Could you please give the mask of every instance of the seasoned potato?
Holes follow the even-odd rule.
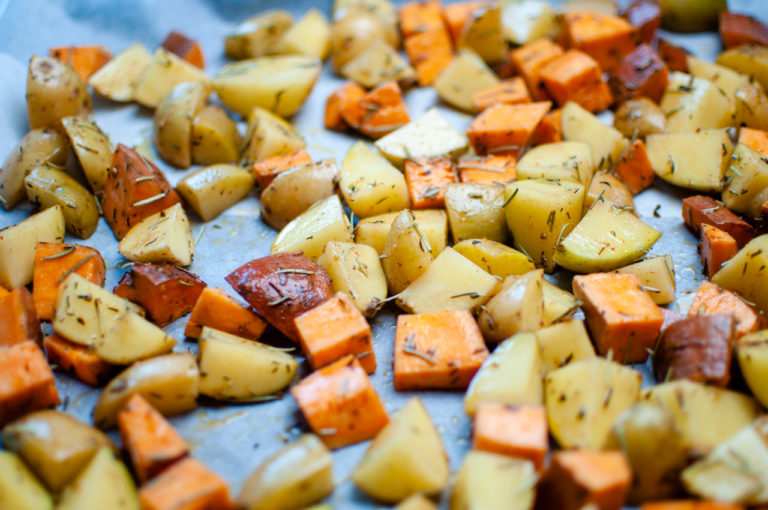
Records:
[[[136,88],[141,78],[152,61],[152,56],[141,43],[135,43],[125,49],[109,61],[89,78],[88,84],[99,94],[114,101],[127,102],[134,100]]]
[[[130,473],[122,462],[116,458],[109,448],[101,448],[88,465],[80,474],[72,484],[65,488],[60,497],[57,510],[81,510],[85,509],[110,508],[125,510],[140,510],[140,505],[135,486]]]
[[[20,459],[15,455],[6,451],[0,451],[0,507],[17,510],[53,510],[53,499]]]
[[[574,314],[580,308],[580,303],[571,293],[560,288],[544,280],[543,283],[543,308],[542,317],[546,325],[555,323],[565,319]]]
[[[465,456],[457,475],[451,495],[450,506],[451,510],[479,509],[490,510],[529,509],[533,508],[536,492],[535,488],[538,476],[532,462],[495,453],[475,450],[470,450]]]
[[[283,228],[291,221],[307,210],[312,205],[334,194],[338,178],[338,168],[335,159],[328,159],[311,163],[280,173],[261,194],[260,203],[262,219],[269,225],[278,230]]]
[[[623,209],[634,214],[634,205],[632,192],[626,186],[626,185],[613,174],[606,172],[599,172],[593,176],[592,181],[586,191],[584,202],[584,215],[598,198],[606,203],[610,204],[619,209]]]
[[[233,163],[239,160],[240,147],[242,140],[237,125],[227,114],[223,109],[215,105],[208,105],[203,107],[192,121],[191,146],[192,162],[196,164],[211,165],[218,163]]]
[[[446,247],[448,230],[446,212],[441,209],[420,209],[411,212],[419,229],[427,240],[432,253],[435,257]],[[383,254],[385,245],[394,220],[401,213],[393,212],[360,219],[354,229],[356,242],[373,247],[379,254]]]
[[[400,503],[395,509],[398,510],[437,510],[438,508],[434,502],[421,494],[414,494]]]
[[[600,121],[597,117],[574,102],[569,102],[562,108],[562,127],[563,139],[567,141],[577,141],[586,143],[590,146],[592,164],[595,171],[612,168],[629,142],[620,132]]]
[[[675,281],[674,264],[671,255],[664,255],[656,257],[652,257],[619,269],[618,272],[635,274],[639,279],[655,303],[661,305],[669,304],[674,301],[675,295]]]
[[[67,231],[80,238],[87,239],[92,236],[97,227],[99,218],[99,209],[95,198],[85,187],[63,170],[44,164],[30,171],[24,179],[24,183],[28,199],[34,204],[46,209],[59,205],[63,214]]]
[[[119,253],[130,260],[147,263],[166,263],[183,266],[191,265],[194,254],[194,242],[189,221],[181,205],[177,203],[169,208],[147,217],[132,227],[118,245]]]
[[[502,7],[497,4],[483,4],[470,15],[456,43],[456,48],[470,48],[487,63],[492,64],[506,60],[508,51],[506,42],[503,35],[502,14]]]
[[[407,187],[404,175],[394,167],[382,156],[370,148],[362,141],[358,141],[349,149],[342,163],[339,175],[339,186],[343,197],[353,213],[362,218],[400,210],[407,208],[410,204]]]
[[[197,400],[200,375],[194,356],[188,353],[175,353],[160,356],[133,364],[121,373],[104,388],[94,408],[94,424],[101,429],[109,429],[115,427],[118,412],[133,394],[141,394],[153,407],[167,417],[187,412],[197,407]]]
[[[176,188],[178,192],[203,221],[210,221],[246,196],[253,188],[255,180],[252,174],[238,166],[227,164],[219,164],[200,169],[186,176],[178,183]]]
[[[727,4],[726,0],[661,0],[660,3],[662,19],[662,25],[665,29],[682,32],[694,32],[716,28],[719,12],[727,10]]]
[[[134,99],[141,104],[150,108],[156,108],[160,103],[178,84],[186,82],[202,83],[207,91],[210,86],[210,79],[197,67],[178,56],[161,47],[156,50],[151,62],[142,76],[136,87],[134,94]]]
[[[26,174],[35,168],[46,163],[58,166],[62,166],[66,164],[69,153],[69,143],[66,137],[55,130],[46,128],[30,130],[8,156],[0,170],[0,202],[7,211],[13,208],[26,196],[24,181]]]
[[[752,240],[746,245],[724,266],[712,277],[712,282],[724,288],[737,292],[740,296],[753,303],[764,313],[768,313],[768,289],[765,268],[768,263],[768,235],[762,235]]]
[[[306,142],[288,122],[275,114],[261,107],[254,107],[248,115],[248,129],[244,141],[245,145],[241,161],[242,166],[247,166],[275,155],[286,154],[297,148],[302,148],[306,146]]]
[[[667,118],[667,128],[669,133],[686,133],[701,130],[724,128],[731,125],[733,111],[732,106],[727,96],[720,93],[719,88],[709,81],[679,72],[671,72],[669,76],[669,82],[659,105]]]
[[[493,241],[504,242],[507,237],[507,231],[504,206],[504,188],[493,184],[458,183],[447,185],[444,190],[445,198],[445,207],[454,241],[458,242],[467,239],[473,239],[486,238]]]
[[[742,336],[738,341],[736,347],[736,354],[742,374],[750,390],[757,400],[764,406],[768,403],[768,385],[764,375],[768,369],[768,329]]]
[[[345,9],[332,25],[331,30],[331,58],[334,71],[338,73],[345,64],[356,57],[375,41],[383,40],[393,47],[398,46],[398,34],[396,26],[388,24],[374,12],[361,5]]]
[[[567,141],[547,144],[543,144],[533,148],[525,153],[516,164],[517,179],[550,179],[580,183],[587,187],[591,182],[593,175],[593,163],[589,144],[578,141]]]
[[[768,52],[765,47],[758,45],[745,45],[726,50],[717,57],[716,62],[717,64],[754,77],[757,82],[764,88],[768,86]]]
[[[747,126],[752,128],[764,130],[768,129],[768,98],[759,85],[753,84],[749,84],[740,87],[733,92],[736,99],[736,108],[734,124],[738,126]]]
[[[635,136],[643,138],[650,134],[658,134],[665,133],[667,129],[666,124],[666,117],[660,107],[654,102],[648,98],[640,97],[627,100],[619,106],[614,115],[613,125],[615,129],[627,137],[631,137]]]
[[[234,31],[225,38],[225,52],[228,58],[238,60],[259,57],[277,53],[284,34],[293,25],[293,18],[289,12],[282,10],[265,11],[259,15],[249,18],[238,26]]]
[[[402,88],[406,88],[414,84],[416,77],[415,70],[401,54],[384,40],[378,40],[371,43],[365,50],[345,64],[340,70],[340,74],[366,88],[373,88],[386,82],[393,80],[397,81]]]
[[[730,111],[732,116],[737,108],[738,99],[735,94],[739,88],[749,86],[751,81],[748,75],[734,71],[723,66],[696,58],[689,54],[687,60],[688,72],[695,77],[707,80],[715,86],[720,94],[727,97],[731,105]]]
[[[352,242],[353,238],[349,221],[345,214],[338,196],[334,194],[313,205],[283,228],[273,242],[270,253],[289,252],[299,252],[311,259],[316,260],[321,254],[326,243],[331,241]]]
[[[330,495],[334,488],[332,468],[333,460],[331,453],[316,435],[306,434],[294,442],[286,446],[270,457],[252,473],[244,483],[238,502],[245,510],[280,510],[292,508],[303,508]]]
[[[406,210],[396,215],[388,232],[382,254],[382,264],[391,294],[398,294],[421,276],[432,262],[435,255],[433,249],[428,240],[421,230],[412,211]]]
[[[725,162],[723,166],[727,166],[724,176],[726,184],[722,194],[723,204],[734,212],[741,213],[753,218],[760,218],[762,205],[766,200],[763,192],[768,186],[768,164],[760,153],[742,143],[738,143],[730,158],[723,158]]]
[[[185,82],[177,85],[161,100],[155,112],[153,138],[158,154],[166,163],[181,168],[188,168],[192,162],[191,144],[193,119],[202,108],[210,91],[208,84],[200,82]]]
[[[536,340],[538,345],[541,358],[543,374],[545,375],[551,371],[562,367],[578,360],[590,358],[595,356],[595,352],[584,324],[584,320],[567,320],[535,331]]]
[[[511,275],[521,275],[533,270],[535,266],[528,256],[517,250],[498,242],[487,239],[468,239],[455,243],[453,249],[492,275],[503,279]]]
[[[520,276],[508,276],[504,281],[501,288],[481,309],[478,319],[478,323],[486,340],[496,344],[520,332],[531,332],[543,327],[542,308],[542,292],[543,270],[534,270]]]
[[[504,34],[507,40],[517,45],[521,45],[547,37],[555,39],[559,32],[560,24],[558,16],[548,3],[538,0],[523,0],[514,2],[501,2],[502,10],[501,19]]]
[[[100,449],[105,446],[117,452],[116,446],[104,433],[78,420],[66,413],[54,410],[42,410],[30,414],[6,426],[2,432],[2,443],[4,448],[21,456],[25,462],[53,492],[58,492],[74,479]]]
[[[62,124],[93,193],[100,193],[103,189],[111,166],[113,150],[109,138],[93,120],[87,120],[76,117],[66,117],[62,119]]]
[[[442,72],[434,83],[434,87],[439,97],[449,104],[461,110],[469,112],[474,112],[473,93],[499,84],[499,79],[485,63],[482,58],[469,48],[462,48],[456,55],[449,66]]]
[[[108,363],[124,365],[170,352],[176,344],[176,340],[156,325],[134,312],[128,312],[118,317],[114,323],[95,343],[94,350],[95,354]]]
[[[334,292],[344,292],[348,294],[357,308],[367,316],[372,317],[387,296],[387,281],[377,252],[371,246],[344,242],[330,241],[324,246],[322,253],[317,259],[317,263],[325,268],[328,272],[332,282]]]
[[[722,182],[732,148],[731,142],[725,129],[684,133],[649,135],[646,140],[646,149],[655,174],[663,180],[680,187],[708,192],[723,190]]]
[[[36,55],[31,58],[27,78],[27,88],[26,92],[28,121],[31,129],[42,128],[50,128],[63,131],[61,121],[64,117],[73,116],[88,116],[92,111],[91,100],[85,84],[77,74],[72,67],[50,57]]]
[[[315,8],[310,8],[301,19],[294,24],[283,34],[278,45],[278,52],[282,54],[298,54],[316,57],[322,60],[326,57],[330,49],[331,27],[327,17],[319,10]]]

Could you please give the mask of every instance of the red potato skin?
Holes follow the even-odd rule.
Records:
[[[682,205],[682,216],[685,224],[695,235],[699,236],[702,224],[709,224],[730,234],[741,248],[757,235],[753,227],[727,208],[720,202],[708,196],[696,195],[684,199]]]
[[[167,325],[191,311],[206,285],[197,275],[185,270],[169,264],[135,264],[128,273],[123,276],[114,290],[115,294],[140,305],[145,309],[148,319],[160,327]]]
[[[665,63],[648,44],[641,44],[621,61],[616,72],[609,81],[617,103],[625,102],[627,99],[644,96],[658,103],[665,91],[668,81],[668,69]]]
[[[634,0],[626,9],[622,14],[624,18],[637,28],[637,33],[639,41],[646,44],[651,44],[661,23],[661,11],[658,0]]]
[[[229,274],[225,279],[256,311],[260,315],[292,341],[298,343],[300,338],[293,319],[331,298],[333,294],[330,277],[325,269],[299,253],[279,253],[250,261]]]
[[[690,53],[684,48],[673,44],[662,38],[659,38],[657,45],[657,53],[666,64],[670,72],[671,71],[678,71],[688,73],[687,57]]]
[[[746,15],[724,11],[720,14],[719,25],[719,30],[723,44],[726,48],[730,48],[747,44],[768,46],[768,26],[753,17]]]

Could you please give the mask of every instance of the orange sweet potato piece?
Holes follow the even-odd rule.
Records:
[[[642,140],[636,139],[630,145],[622,154],[614,168],[614,172],[634,195],[652,185],[655,175],[644,144]]]
[[[516,157],[507,155],[488,155],[480,157],[462,157],[457,164],[460,182],[465,183],[486,183],[490,184],[495,183],[505,184],[516,180]]]
[[[694,234],[699,235],[702,224],[710,224],[730,234],[737,242],[740,249],[756,235],[755,229],[748,223],[727,208],[720,202],[708,196],[696,195],[684,199],[682,203],[682,215],[685,224]]]
[[[735,256],[738,251],[738,246],[734,238],[726,232],[711,225],[704,224],[701,226],[700,239],[700,248],[702,261],[706,271],[707,277],[710,278],[720,269],[723,264]]]
[[[85,246],[62,243],[55,243],[41,242],[36,245],[33,275],[33,295],[35,308],[40,319],[49,321],[53,318],[58,290],[63,281],[64,277],[73,272],[102,287],[106,276],[106,265],[101,255],[96,249]]]
[[[167,325],[191,311],[206,285],[198,276],[186,270],[170,264],[134,264],[128,273],[124,275],[114,290],[115,294],[140,305],[146,312],[148,319],[161,327]]]
[[[111,53],[104,47],[100,45],[87,45],[83,46],[55,47],[49,49],[51,56],[57,60],[71,65],[84,82],[104,65],[111,57]]]
[[[547,113],[539,124],[534,135],[533,145],[536,145],[548,143],[554,143],[562,141],[562,110],[558,108]]]
[[[240,302],[220,288],[207,287],[203,290],[193,308],[185,328],[185,336],[192,338],[198,338],[202,333],[202,328],[205,326],[241,337],[253,340],[258,340],[266,329],[267,323],[246,305]]]
[[[166,419],[156,410],[140,394],[134,394],[120,410],[117,417],[119,432],[122,444],[130,456],[135,473],[139,481],[143,483],[159,474],[163,470],[189,453],[189,448],[186,442]]]
[[[624,504],[632,478],[632,471],[623,453],[619,451],[604,451],[598,452],[575,450],[555,452],[552,456],[550,467],[538,485],[536,510],[576,510],[591,506],[601,510],[620,510]]]
[[[273,156],[253,164],[251,172],[255,177],[259,187],[263,190],[272,182],[277,175],[289,169],[311,163],[312,159],[308,152],[303,148],[298,148],[288,153]]]
[[[444,188],[449,184],[457,182],[456,172],[450,158],[444,157],[421,157],[406,160],[404,168],[405,177],[413,210],[414,209],[444,208]]]
[[[566,12],[564,18],[561,37],[566,47],[580,50],[594,58],[602,69],[611,72],[618,66],[621,60],[635,49],[635,28],[626,20],[620,17],[593,12]]]
[[[358,359],[350,355],[316,371],[298,384],[292,387],[291,392],[313,432],[317,434],[330,449],[338,448],[370,439],[376,435],[389,421],[385,410],[363,367]]]
[[[437,78],[453,59],[452,45],[449,33],[444,29],[428,31],[414,34],[404,39],[404,49],[411,63],[415,68],[419,85],[424,86],[432,85]]]
[[[598,112],[604,110],[614,101],[609,87],[602,77],[602,70],[596,61],[588,55],[578,50],[570,50],[553,60],[540,70],[540,75],[549,93],[560,106],[572,100],[591,112]]]
[[[564,53],[562,47],[545,38],[528,44],[516,49],[511,52],[511,60],[518,73],[524,78],[530,90],[534,100],[539,101],[550,99],[550,96],[546,89],[545,85],[541,79],[540,73],[543,68],[550,62]]]
[[[42,337],[39,319],[32,296],[26,288],[22,286],[15,289],[0,299],[0,347],[15,345],[27,341],[33,341],[39,343]]]
[[[396,81],[391,81],[381,85],[367,93],[356,103],[346,103],[340,111],[341,116],[347,124],[372,138],[378,138],[406,124],[410,121],[402,95],[402,91]]]
[[[768,131],[767,131],[745,127],[741,127],[739,133],[738,142],[746,145],[758,152],[761,156],[768,157]]]
[[[111,169],[107,178],[101,200],[103,215],[118,240],[122,239],[132,226],[149,216],[181,202],[180,198],[163,174],[153,163],[123,144],[118,144],[113,156]]]
[[[689,53],[685,48],[675,45],[660,37],[657,44],[657,52],[659,56],[666,64],[669,70],[672,71],[688,72],[687,57]]]
[[[743,505],[705,501],[682,500],[676,501],[663,501],[643,504],[640,510],[745,510]]]
[[[661,23],[661,9],[658,0],[634,0],[622,13],[623,17],[632,25],[636,28],[638,40],[643,43],[648,44],[652,42]]]
[[[52,334],[44,338],[43,343],[49,363],[56,366],[60,369],[88,385],[95,387],[101,386],[108,382],[116,370],[115,366],[106,362],[99,357],[90,349],[84,346],[72,343],[56,334]]]
[[[751,16],[725,11],[721,11],[719,19],[719,30],[723,44],[726,48],[730,48],[747,44],[754,45],[768,46],[768,26]]]
[[[341,110],[347,107],[348,104],[357,104],[367,91],[354,82],[348,82],[336,90],[327,98],[324,114],[324,126],[328,129],[343,131],[347,130],[348,126],[341,115]]]
[[[497,85],[479,91],[474,94],[472,99],[474,107],[477,111],[481,111],[497,103],[511,104],[530,103],[531,98],[523,78],[518,76],[502,82]]]
[[[442,17],[454,43],[457,43],[468,21],[470,21],[477,10],[487,5],[488,2],[480,0],[469,0],[460,2],[450,3],[442,8]]]
[[[475,118],[467,129],[466,133],[474,149],[477,154],[504,154],[517,156],[525,146],[529,144],[539,124],[551,107],[551,101],[512,105],[504,104],[497,104],[485,110]]]
[[[483,402],[478,404],[474,420],[473,448],[479,450],[526,459],[532,462],[538,471],[542,469],[549,447],[548,427],[545,407],[538,405],[509,406],[504,404],[488,402]]]
[[[583,303],[582,308],[593,340],[600,355],[606,355],[612,350],[614,360],[630,363],[644,362],[650,349],[655,346],[664,320],[663,314],[635,275],[623,273],[592,273],[594,274],[574,276],[573,287],[574,296]]]
[[[662,59],[647,44],[642,44],[623,58],[610,82],[616,101],[620,103],[634,97],[646,97],[658,103],[666,89],[668,81],[668,68]]]
[[[688,312],[688,316],[715,314],[730,314],[734,316],[735,322],[735,334],[737,339],[746,334],[758,331],[766,327],[766,320],[759,311],[745,302],[734,293],[708,281],[704,279],[695,295]]]
[[[419,389],[465,389],[472,378],[489,354],[478,326],[470,312],[451,310],[426,314],[405,314],[398,316],[395,334],[394,361],[394,386],[397,391],[403,391]]]
[[[230,498],[226,481],[210,470],[201,461],[188,457],[177,462],[141,488],[138,494],[142,510],[231,510],[235,507]]]
[[[355,355],[369,375],[376,371],[376,360],[371,341],[371,327],[345,292],[338,292],[334,297],[297,317],[294,321],[300,337],[302,349],[307,357],[311,367],[315,370],[348,355]]]
[[[194,40],[179,32],[175,31],[171,31],[166,37],[161,46],[163,48],[185,60],[191,64],[201,69],[205,69],[205,63],[201,47],[198,41]]]
[[[445,29],[442,16],[440,0],[430,0],[426,1],[413,1],[402,5],[398,10],[400,30],[404,38],[408,38],[416,34],[432,31]]]
[[[48,364],[42,351],[35,342],[28,341],[0,349],[0,427],[27,413],[59,404],[60,400],[54,381],[54,376]]]

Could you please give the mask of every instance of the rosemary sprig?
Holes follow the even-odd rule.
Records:
[[[411,333],[407,339],[402,349],[405,353],[417,356],[423,359],[429,363],[433,365],[437,363],[435,359],[430,355],[419,350],[416,346],[414,340],[415,334]]]
[[[149,204],[162,199],[168,195],[169,191],[164,192],[140,201],[136,202],[131,205],[133,207],[137,207]]]
[[[75,246],[67,246],[64,250],[56,254],[50,255],[42,258],[39,260],[51,260],[66,256],[70,254],[75,250]]]
[[[61,283],[68,276],[75,271],[93,257],[95,256],[95,253],[92,253],[82,259],[65,272],[58,280],[56,280],[55,284]]]

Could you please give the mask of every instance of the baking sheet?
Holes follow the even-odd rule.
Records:
[[[31,54],[46,54],[50,46],[95,43],[106,45],[114,54],[137,40],[153,50],[173,28],[200,40],[207,62],[206,72],[212,76],[226,61],[223,52],[223,38],[241,20],[270,8],[288,9],[297,17],[312,6],[330,12],[330,1],[295,0],[290,2],[247,0],[60,0],[0,0],[0,156],[3,160],[28,130],[24,99],[27,63]],[[230,482],[233,495],[237,495],[246,476],[270,455],[309,430],[292,398],[288,395],[282,400],[254,405],[232,406],[204,405],[192,413],[170,419],[179,432],[189,441],[193,454]],[[243,263],[268,254],[276,232],[260,221],[257,195],[253,194],[207,225],[191,217],[197,246],[192,270],[209,285],[230,289],[223,277]],[[395,309],[384,309],[372,322],[374,348],[379,367],[371,379],[390,415],[416,394],[422,398],[442,437],[455,473],[470,443],[470,422],[463,412],[461,392],[394,392],[392,370]],[[656,186],[635,197],[639,218],[663,233],[650,255],[672,254],[677,277],[677,301],[669,307],[685,312],[701,277],[701,265],[696,252],[696,240],[682,225],[679,202],[684,193],[657,181]],[[326,68],[301,111],[291,120],[307,140],[309,153],[316,159],[334,157],[340,162],[356,138],[322,129],[322,114],[326,97],[343,82]],[[94,94],[94,118],[114,142],[133,146],[150,143],[152,112],[139,106],[114,104]],[[375,504],[356,490],[348,477],[368,446],[367,442],[334,451],[334,475],[338,488],[327,501],[335,508],[376,508]],[[57,374],[57,385],[63,401],[60,408],[89,423],[100,390],[90,388],[65,375]],[[114,237],[103,218],[94,237],[83,241],[68,236],[67,240],[99,248],[108,266],[107,288],[112,288],[125,271]],[[441,105],[432,89],[413,89],[406,94],[407,109],[413,119],[435,104],[461,132],[472,118]],[[721,49],[715,34],[673,35],[668,38],[709,60]],[[766,18],[759,0],[730,1],[731,9]],[[165,329],[180,341],[176,350],[196,351],[195,343],[182,341],[185,317]],[[11,212],[0,212],[0,228],[17,222],[30,214],[28,203]],[[174,186],[187,172],[174,169],[155,158]],[[570,276],[562,271],[550,278],[570,291]],[[642,367],[647,383],[653,383],[647,366]],[[310,371],[302,357],[300,376]]]

